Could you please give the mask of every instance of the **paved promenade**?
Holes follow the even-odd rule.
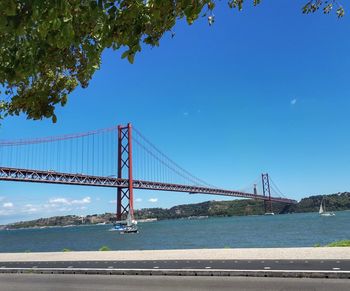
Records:
[[[155,250],[133,251],[109,251],[103,252],[99,251],[79,252],[60,252],[26,253],[0,253],[0,262],[13,262],[20,261],[24,262],[41,261],[131,261],[166,260],[350,260],[350,248],[332,247],[317,247],[313,248],[264,248],[230,249],[197,249],[175,250]]]

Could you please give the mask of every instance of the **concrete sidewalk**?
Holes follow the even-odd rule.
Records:
[[[318,247],[316,248],[273,248],[229,249],[197,249],[175,250],[154,250],[132,251],[109,251],[103,252],[99,251],[69,252],[54,252],[32,253],[0,253],[0,262],[29,261],[104,261],[122,260],[125,261],[130,260],[134,261],[159,260],[251,260],[342,260],[350,260],[350,247]]]

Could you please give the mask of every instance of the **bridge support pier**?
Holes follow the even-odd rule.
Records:
[[[125,217],[130,213],[132,219],[134,218],[133,197],[133,182],[132,159],[132,127],[130,123],[126,126],[118,126],[118,178],[123,178],[126,171],[127,173],[128,187],[124,188],[118,188],[117,193],[117,206],[116,217],[117,221],[127,218]]]

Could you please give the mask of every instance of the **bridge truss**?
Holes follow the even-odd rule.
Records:
[[[206,194],[254,199],[264,201],[265,205],[269,205],[271,210],[271,202],[278,202],[290,204],[295,204],[296,200],[271,195],[268,175],[264,173],[262,177],[263,189],[263,195],[258,194],[255,187],[254,192],[230,190],[217,188],[194,176],[179,166],[160,151],[135,129],[136,137],[132,137],[132,126],[128,125],[82,134],[31,140],[0,141],[0,180],[5,181],[42,183],[90,186],[117,188],[117,205],[116,218],[119,220],[129,213],[133,216],[134,208],[133,189],[182,192],[193,194]],[[81,169],[85,169],[87,173],[75,171],[71,168],[67,171],[48,170],[49,165],[36,162],[33,156],[35,146],[39,147],[37,159],[43,160],[55,158],[56,165],[62,160],[71,159],[70,163],[76,163],[77,156],[81,156]],[[135,156],[144,161],[145,173],[149,175],[153,168],[159,174],[140,180],[140,173],[136,172],[138,177],[134,178],[133,166],[133,140],[139,149]],[[111,168],[94,175],[94,165],[107,164],[114,156],[117,160],[117,175],[106,175],[105,172],[113,172],[113,162]],[[117,142],[109,146],[112,158],[108,156],[108,151],[102,146],[106,138],[97,139],[97,134],[107,134],[117,137]],[[70,144],[70,148],[76,151],[74,155],[60,146],[64,142]],[[90,144],[86,145],[75,140],[91,138]],[[169,173],[180,178],[180,182],[172,182]],[[57,143],[54,151],[50,152],[48,147],[49,143]],[[2,166],[3,163],[11,164],[12,160],[19,161],[13,166]],[[21,156],[20,150],[29,147],[28,153]],[[27,161],[26,167],[19,167],[20,161]],[[103,162],[100,151],[108,158]],[[92,157],[93,162],[89,161],[88,157]],[[83,153],[78,152],[79,147]],[[27,167],[32,164],[34,168]],[[95,149],[96,142],[99,146]]]

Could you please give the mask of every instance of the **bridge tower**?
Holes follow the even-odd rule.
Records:
[[[268,196],[268,200],[264,200],[264,209],[265,213],[273,213],[272,206],[271,194],[270,187],[269,177],[268,173],[263,173],[262,176],[262,180],[263,194],[265,197]]]
[[[132,159],[132,127],[130,123],[125,126],[118,125],[118,178],[124,178],[125,173],[128,181],[128,186],[124,188],[118,188],[117,193],[117,210],[116,217],[117,221],[119,221],[126,218],[129,212],[133,220],[134,216],[133,197],[133,182]]]

